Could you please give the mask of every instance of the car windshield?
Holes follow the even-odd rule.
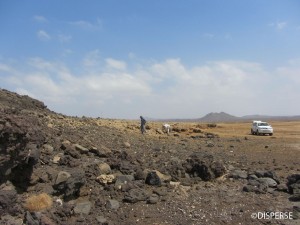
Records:
[[[267,123],[259,123],[258,126],[269,126],[269,124]]]

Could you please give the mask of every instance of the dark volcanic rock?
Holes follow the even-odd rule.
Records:
[[[4,182],[8,179],[12,181],[14,185],[19,187],[23,189],[26,189],[28,185],[32,171],[32,167],[38,162],[40,154],[40,149],[44,142],[45,138],[36,119],[29,116],[17,115],[8,115],[0,111],[0,153],[1,157],[0,168],[0,183]]]
[[[287,184],[289,193],[293,194],[292,195],[290,198],[290,200],[295,201],[300,201],[300,174],[294,174],[292,175],[291,175],[287,178],[288,180]]]
[[[122,189],[123,191],[129,187],[127,186],[131,186],[131,183],[134,179],[135,178],[131,175],[118,175],[115,182],[115,188],[118,189]]]
[[[198,152],[193,154],[187,159],[187,161],[184,165],[186,169],[186,172],[192,176],[196,177],[200,177],[202,180],[207,181],[214,179],[223,175],[223,173],[224,175],[226,170],[224,165],[220,162],[218,162],[214,161],[214,159],[213,155]]]
[[[58,174],[54,186],[53,184],[53,188],[57,191],[57,194],[63,194],[66,199],[67,199],[78,196],[80,191],[80,188],[85,184],[86,180],[84,176],[84,172],[82,170],[78,169],[74,170],[70,173],[62,171]]]
[[[147,200],[148,196],[149,198],[149,194],[146,190],[138,188],[134,188],[136,189],[132,189],[127,193],[126,194],[124,198],[124,201],[127,202],[131,203],[135,203],[139,201],[143,201]]]
[[[267,177],[262,177],[264,178],[259,178],[256,180],[262,181],[260,182],[265,183],[269,186],[267,187],[277,187],[277,182],[271,178]]]
[[[155,194],[153,194],[148,198],[147,203],[152,204],[156,204],[159,200],[159,196]]]
[[[93,147],[90,149],[90,153],[91,152],[100,157],[107,157],[113,152],[110,149],[105,146],[101,145],[98,147]]]
[[[116,151],[112,154],[114,155],[110,158],[109,159],[107,163],[109,164],[112,170],[118,170],[123,174],[128,174],[126,175],[134,174],[137,169],[136,162],[136,160],[130,155],[127,152],[123,151]]]
[[[83,201],[85,202],[81,202],[77,203],[75,207],[74,208],[74,212],[75,214],[79,214],[88,215],[90,212],[92,207],[92,203],[89,201]]]
[[[247,171],[236,169],[232,171],[231,171],[229,175],[230,178],[239,179],[247,179],[248,175]]]
[[[277,182],[277,183],[281,183],[279,181],[279,179],[275,172],[273,171],[266,171],[257,170],[254,174],[259,178],[263,178],[263,177],[267,178],[271,178]]]
[[[147,175],[145,182],[146,184],[150,185],[159,186],[161,185],[161,181],[159,177],[156,173],[157,172],[149,172]]]
[[[38,213],[33,212],[31,213],[27,211],[25,215],[25,224],[32,225],[39,225],[40,223],[40,214]]]
[[[294,174],[287,177],[288,182],[287,180],[288,191],[292,194],[293,194],[294,190],[295,189],[299,188],[297,187],[298,185],[296,184],[300,184],[300,174]]]
[[[17,191],[16,191],[14,186],[9,182],[6,183],[1,185],[0,188],[0,215],[3,215],[5,212],[11,214],[15,214],[15,207],[17,196]]]
[[[116,210],[120,207],[120,203],[116,200],[114,199],[110,199],[112,200],[108,200],[106,204],[106,208],[110,210]]]
[[[294,220],[299,219],[300,219],[300,206],[293,206],[293,218]]]
[[[186,177],[185,174],[186,172],[184,166],[183,168],[183,163],[178,159],[173,159],[166,167],[166,169],[171,176],[173,180],[177,181],[181,179]]]
[[[243,191],[248,192],[254,192],[260,194],[266,193],[268,189],[268,183],[264,180],[254,179],[250,179],[252,180],[248,180],[248,184],[247,185],[243,187]]]
[[[63,149],[65,154],[70,156],[76,159],[79,159],[81,157],[79,151],[77,151],[73,145],[64,143],[61,147],[61,149]]]

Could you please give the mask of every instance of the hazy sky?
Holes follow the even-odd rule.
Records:
[[[136,119],[141,115],[154,118],[199,118],[208,113],[222,111],[238,116],[253,114],[284,115],[300,115],[300,0],[152,0],[81,0],[0,0],[0,87],[36,98],[44,102],[51,110],[68,115]]]

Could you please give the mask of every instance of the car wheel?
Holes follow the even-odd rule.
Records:
[[[252,128],[251,130],[251,134],[254,135],[254,132]]]
[[[258,129],[256,132],[256,135],[260,135]]]
[[[272,133],[268,134],[271,136],[274,134]]]

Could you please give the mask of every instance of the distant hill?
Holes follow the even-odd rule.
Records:
[[[238,117],[228,114],[224,112],[217,113],[213,112],[212,112],[197,120],[207,122],[227,122],[236,121],[241,119],[242,118]]]
[[[201,118],[198,119],[198,121],[205,122],[232,122],[237,121],[235,122],[241,121],[245,121],[260,120],[264,121],[268,120],[268,121],[272,120],[285,121],[292,120],[290,121],[296,120],[300,120],[300,115],[292,116],[279,116],[259,115],[250,115],[239,117],[228,114],[224,112],[219,112],[221,113],[210,113]]]
[[[182,119],[178,118],[174,119],[167,118],[169,119],[164,119],[146,118],[146,120],[151,121],[155,121],[159,122],[159,121],[163,122],[167,121],[174,122],[205,122],[209,123],[226,122],[239,122],[256,120],[269,121],[271,120],[276,121],[291,121],[300,120],[300,115],[290,116],[278,116],[258,115],[248,115],[240,117],[228,114],[229,113],[222,112],[216,113],[218,112],[212,112],[200,118],[188,119]]]

